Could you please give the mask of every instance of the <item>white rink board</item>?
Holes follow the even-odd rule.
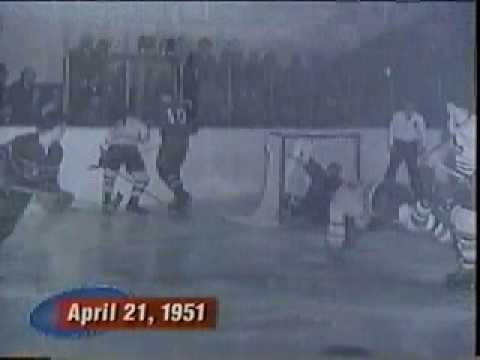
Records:
[[[212,199],[261,194],[264,174],[264,145],[271,130],[265,129],[214,129],[204,128],[191,138],[190,150],[183,168],[183,176],[186,186],[196,198],[205,198]],[[98,163],[99,145],[103,144],[107,130],[103,128],[69,128],[62,142],[64,149],[64,161],[61,168],[60,183],[66,189],[73,192],[80,200],[99,201],[101,189],[101,171],[87,171],[87,166]],[[311,131],[315,133],[334,133],[350,131],[359,131],[361,135],[361,179],[368,181],[382,178],[388,162],[386,129],[344,129],[340,130]],[[152,143],[145,145],[144,157],[152,180],[149,189],[167,201],[172,196],[158,178],[155,169],[156,148],[159,142],[158,135],[155,130]],[[34,130],[26,127],[0,127],[0,143],[4,143],[15,135]],[[428,133],[427,148],[440,142],[440,132],[435,130]],[[399,171],[399,179],[404,182],[407,178],[404,165]],[[129,192],[120,179],[118,183],[124,189],[124,194]],[[297,132],[307,133],[306,128]]]

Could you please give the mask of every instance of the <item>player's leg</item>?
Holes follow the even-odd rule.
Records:
[[[405,146],[405,160],[410,182],[411,189],[416,198],[419,199],[423,196],[425,196],[424,191],[426,189],[422,189],[422,176],[419,169],[418,162],[418,158],[417,147],[413,145]]]
[[[102,203],[103,211],[108,214],[115,210],[118,206],[121,199],[120,197],[113,199],[112,194],[113,194],[115,182],[122,162],[121,159],[121,149],[119,146],[111,145],[106,151],[104,155],[103,163],[104,169],[103,175],[102,194]]]
[[[391,149],[389,156],[389,161],[385,175],[385,180],[392,181],[394,181],[396,177],[397,172],[400,165],[403,160],[402,148],[399,143],[394,143]]]
[[[329,247],[333,249],[340,249],[344,247],[347,241],[347,219],[346,215],[341,212],[337,211],[330,211],[330,219],[326,234],[326,241]]]
[[[329,209],[329,222],[326,231],[326,241],[328,246],[333,249],[341,249],[346,245],[347,239],[347,217],[348,213],[347,208],[352,207],[352,203],[347,201],[349,198],[352,202],[356,197],[350,195],[349,189],[341,188],[333,197]]]
[[[450,222],[455,240],[455,244],[458,251],[459,259],[459,265],[457,269],[454,273],[448,275],[447,280],[447,285],[454,288],[459,287],[464,287],[471,288],[474,284],[474,272],[476,261],[476,229],[475,225],[476,217],[476,213],[474,209],[474,199],[472,189],[465,185],[457,187],[454,198],[459,203],[453,207],[450,214]]]
[[[174,210],[182,210],[188,207],[191,202],[191,196],[185,189],[180,174],[180,169],[185,157],[183,156],[168,158],[160,148],[157,158],[156,165],[159,176],[166,185],[172,192],[174,196],[173,200],[169,205],[169,209]]]
[[[139,205],[141,196],[149,184],[150,178],[146,171],[146,169],[143,158],[140,152],[137,147],[132,147],[128,149],[126,165],[127,172],[132,175],[133,183],[130,198],[127,205],[127,210],[132,212],[141,213],[145,213],[148,211]]]
[[[0,242],[9,236],[14,230],[17,223],[23,214],[30,201],[32,196],[31,194],[8,190],[9,180],[9,163],[10,159],[9,152],[6,146],[0,146]]]
[[[19,221],[23,214],[31,199],[32,195],[15,191],[8,191],[0,190],[0,242],[12,234],[18,221]]]
[[[418,170],[417,175],[419,179],[417,182],[417,189],[415,194],[416,202],[411,212],[411,226],[418,230],[422,231],[431,232],[434,237],[441,243],[450,243],[452,240],[452,235],[448,225],[448,210],[445,209],[445,202],[442,196],[436,193],[436,182],[434,169],[426,166],[421,166]]]

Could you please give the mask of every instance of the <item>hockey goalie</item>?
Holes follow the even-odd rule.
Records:
[[[420,231],[429,232],[439,241],[446,244],[453,244],[458,253],[459,261],[458,270],[447,276],[447,286],[455,288],[470,288],[474,286],[474,270],[476,258],[476,241],[474,200],[475,192],[475,173],[474,154],[476,116],[468,113],[468,111],[448,102],[449,123],[448,127],[450,134],[449,140],[435,147],[422,159],[421,169],[422,197],[416,200],[405,185],[386,181],[378,183],[362,184],[343,184],[334,195],[330,204],[330,218],[327,230],[327,243],[333,248],[342,248],[352,234],[352,228],[366,230],[373,221],[389,224],[398,224],[410,231]],[[440,181],[440,174],[449,174],[448,182]],[[451,158],[455,162],[450,165]]]

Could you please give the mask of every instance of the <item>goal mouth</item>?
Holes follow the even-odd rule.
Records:
[[[252,225],[272,227],[287,223],[292,214],[292,206],[296,202],[301,202],[308,193],[311,183],[311,176],[306,172],[305,165],[311,160],[325,168],[332,163],[338,163],[342,169],[342,176],[346,181],[357,182],[361,180],[360,167],[360,151],[361,137],[360,132],[352,131],[314,131],[310,132],[290,131],[274,131],[269,133],[265,148],[265,172],[263,190],[259,204],[256,210],[249,216],[243,216],[229,217],[234,221]]]

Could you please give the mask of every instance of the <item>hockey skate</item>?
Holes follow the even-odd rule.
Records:
[[[137,197],[131,197],[129,201],[126,206],[126,210],[129,212],[135,213],[141,215],[145,215],[149,213],[149,211],[139,205],[139,198]]]
[[[121,203],[123,199],[123,195],[119,192],[117,192],[116,196],[113,200],[113,201],[107,197],[105,198],[102,206],[102,210],[104,214],[109,215],[113,214],[118,208]]]
[[[474,270],[469,270],[459,267],[456,271],[451,273],[447,275],[446,280],[446,284],[448,289],[453,290],[475,290],[475,281]]]
[[[184,191],[178,195],[175,195],[173,200],[168,204],[168,213],[173,216],[187,216],[190,214],[191,208],[191,197],[189,193],[185,191]]]

